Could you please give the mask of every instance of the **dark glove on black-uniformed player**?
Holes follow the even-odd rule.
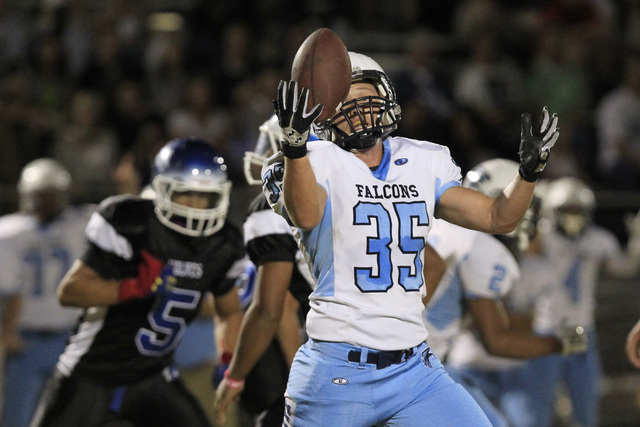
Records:
[[[554,113],[550,119],[548,110],[545,106],[542,111],[542,116],[540,130],[534,133],[532,128],[531,115],[528,113],[524,113],[521,118],[521,141],[519,151],[520,164],[519,173],[524,180],[530,182],[534,182],[538,180],[540,174],[545,167],[551,150],[559,137],[558,120],[558,116]]]
[[[288,82],[280,81],[277,96],[277,100],[274,100],[274,108],[283,134],[282,151],[285,157],[292,159],[300,158],[305,156],[307,152],[307,148],[306,144],[310,134],[310,129],[313,122],[321,113],[323,109],[322,104],[318,104],[308,113],[306,113],[309,94],[309,90],[303,87],[298,97],[298,86],[297,82],[293,81]]]

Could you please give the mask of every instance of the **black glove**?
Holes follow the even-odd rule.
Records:
[[[300,158],[305,156],[307,152],[306,144],[310,133],[310,128],[313,122],[321,113],[323,109],[322,104],[318,104],[308,113],[306,114],[309,91],[307,88],[303,88],[299,96],[297,82],[293,81],[288,82],[280,81],[277,96],[277,100],[274,100],[274,108],[283,134],[282,151],[285,157],[292,159]]]
[[[550,120],[548,109],[543,107],[540,131],[534,134],[532,129],[531,116],[529,113],[523,113],[521,120],[521,141],[519,151],[520,164],[519,169],[519,174],[525,181],[534,182],[538,180],[540,174],[546,165],[551,149],[559,137],[558,120],[558,116],[554,113]]]

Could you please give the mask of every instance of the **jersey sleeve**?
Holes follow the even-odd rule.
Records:
[[[462,177],[461,169],[451,156],[449,148],[441,145],[441,151],[439,156],[433,156],[436,160],[433,165],[433,167],[436,172],[436,180],[435,195],[436,205],[438,204],[441,196],[448,188],[461,185]]]
[[[121,279],[125,277],[132,277],[137,275],[137,263],[134,257],[134,250],[132,244],[125,236],[119,222],[124,222],[124,218],[128,218],[128,224],[134,228],[137,215],[127,215],[128,205],[114,202],[118,199],[111,200],[107,199],[100,207],[98,211],[93,213],[85,229],[85,234],[89,244],[81,258],[83,262],[95,270],[102,277],[106,279]]]
[[[283,184],[284,172],[284,158],[280,151],[265,160],[261,173],[263,184],[262,189],[264,195],[273,211],[287,219],[284,204]]]
[[[267,209],[258,210],[253,212],[248,215],[243,225],[244,236],[248,254],[252,262],[257,265],[272,261],[279,261],[294,262],[298,248],[289,225],[283,218],[267,207]]]
[[[470,299],[479,298],[499,299],[508,293],[514,281],[518,279],[520,275],[518,265],[508,249],[492,236],[486,234],[482,234],[477,237],[474,245],[469,252],[467,256],[459,265],[460,276],[463,283],[465,298]]]
[[[211,291],[214,296],[226,295],[233,287],[238,287],[240,299],[242,303],[242,287],[248,284],[243,284],[247,279],[248,269],[251,265],[250,261],[245,257],[236,260],[227,271],[222,281],[215,286],[211,288]],[[253,276],[251,279],[251,288],[253,285]]]

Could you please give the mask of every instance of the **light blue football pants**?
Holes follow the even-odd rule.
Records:
[[[436,356],[431,353],[425,342],[414,348],[413,355],[403,362],[379,369],[374,364],[366,363],[368,353],[375,350],[343,343],[321,342],[310,340],[297,351],[291,370],[287,387],[284,426],[322,426],[339,427],[404,426],[409,427],[432,426],[442,427],[477,426],[491,426],[481,408],[464,388],[452,380]],[[362,352],[360,362],[348,361],[348,353],[353,350]]]

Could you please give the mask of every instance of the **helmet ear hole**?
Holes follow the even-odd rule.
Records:
[[[205,141],[193,138],[180,138],[168,142],[159,152],[154,160],[152,183],[156,216],[162,224],[176,231],[189,236],[206,236],[216,233],[224,224],[229,206],[231,183],[228,178],[224,161],[217,151]]]

